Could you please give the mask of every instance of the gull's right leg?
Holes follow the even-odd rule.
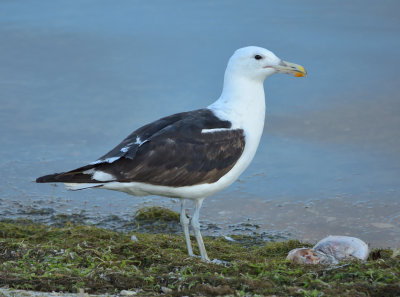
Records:
[[[200,252],[202,260],[208,262],[210,262],[204,244],[200,231],[199,216],[200,209],[204,198],[200,199],[195,200],[195,208],[191,223],[194,230],[195,236],[196,237]]]
[[[180,199],[181,203],[180,223],[181,223],[183,230],[186,242],[188,252],[189,256],[194,256],[192,249],[189,232],[189,219],[186,215],[185,209],[184,205],[185,206],[186,199]]]

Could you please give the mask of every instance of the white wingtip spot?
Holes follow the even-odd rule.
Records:
[[[228,131],[232,129],[230,128],[216,128],[214,129],[203,129],[202,128],[201,133],[212,133],[217,132]]]
[[[119,150],[124,153],[128,152],[128,151],[132,145],[138,145],[140,146],[148,141],[149,140],[146,140],[142,141],[139,136],[136,136],[136,138],[135,142],[129,143],[124,147]]]
[[[97,160],[93,162],[92,162],[88,165],[94,165],[102,163],[112,163],[120,158],[121,157],[114,157],[110,158]]]
[[[102,181],[110,181],[115,180],[115,177],[112,175],[108,173],[101,171],[93,169],[92,169],[82,172],[85,174],[90,174],[93,176],[91,177],[93,180]]]

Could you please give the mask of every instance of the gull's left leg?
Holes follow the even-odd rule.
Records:
[[[183,230],[186,242],[188,252],[189,256],[194,256],[190,240],[189,229],[189,219],[186,215],[185,209],[184,205],[185,206],[186,199],[180,199],[181,203],[180,223],[181,223]]]
[[[205,261],[210,261],[208,257],[200,231],[199,216],[200,209],[202,205],[204,198],[200,199],[195,200],[195,208],[191,223],[194,230],[195,235],[199,248],[202,260]]]

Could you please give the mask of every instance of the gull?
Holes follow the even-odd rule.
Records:
[[[263,82],[269,76],[276,73],[285,73],[300,77],[306,76],[306,71],[302,66],[282,60],[269,50],[254,46],[248,46],[235,51],[229,60],[225,73],[222,94],[217,100],[206,108],[174,114],[157,120],[134,131],[118,145],[106,154],[88,165],[66,172],[47,175],[37,178],[36,183],[49,183],[60,182],[65,184],[68,189],[77,190],[92,188],[121,191],[135,196],[156,195],[180,199],[181,203],[180,219],[189,255],[194,256],[189,234],[189,223],[192,226],[202,260],[209,261],[200,230],[199,217],[200,209],[205,198],[226,188],[237,180],[253,159],[260,141],[265,121],[265,96]],[[185,204],[188,199],[194,201],[195,207],[191,221],[186,215]]]

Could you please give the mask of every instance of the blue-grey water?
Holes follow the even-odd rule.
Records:
[[[89,220],[94,221],[114,215],[127,218],[144,205],[163,205],[178,210],[178,204],[168,199],[156,197],[137,198],[121,193],[96,190],[69,192],[58,186],[34,184],[35,178],[45,174],[72,169],[96,159],[114,146],[133,130],[144,124],[169,114],[204,107],[219,97],[226,62],[235,49],[249,45],[257,45],[270,49],[283,59],[303,65],[310,75],[304,80],[285,75],[274,75],[265,81],[267,112],[265,131],[257,154],[252,164],[233,186],[205,200],[201,215],[204,223],[214,222],[223,234],[233,232],[238,225],[248,222],[262,230],[280,233],[314,242],[327,234],[350,235],[359,237],[375,246],[400,247],[400,78],[400,19],[398,15],[400,4],[395,1],[197,1],[62,1],[58,0],[28,1],[2,0],[0,4],[0,213],[2,218],[27,217],[33,219],[50,213],[73,214],[85,212]]]

